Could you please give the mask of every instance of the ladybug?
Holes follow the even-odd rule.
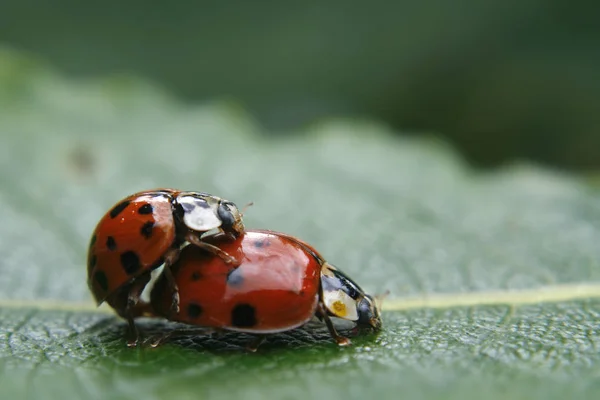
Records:
[[[182,245],[186,242],[217,256],[227,265],[236,264],[236,259],[217,247],[205,241],[202,235],[209,231],[216,230],[233,239],[244,231],[242,215],[234,203],[203,192],[185,192],[173,189],[158,189],[135,193],[121,200],[104,215],[93,232],[89,246],[87,261],[88,285],[98,305],[105,301],[128,321],[130,338],[127,345],[136,346],[138,335],[133,319],[139,316],[152,314],[148,305],[139,301],[141,294],[151,277],[151,271],[164,264],[163,274],[170,283],[172,291],[170,306],[176,311],[180,305],[176,285],[170,274],[170,267],[178,258]]]
[[[199,247],[189,246],[182,250],[180,257],[171,269],[180,297],[180,311],[174,312],[170,306],[173,287],[164,275],[156,281],[151,293],[151,306],[155,313],[170,320],[199,326],[218,331],[226,330],[256,334],[258,339],[247,346],[248,350],[255,351],[264,339],[265,335],[290,330],[303,325],[315,317],[325,322],[332,337],[339,346],[349,345],[351,340],[338,334],[332,321],[332,317],[353,321],[357,329],[366,328],[372,331],[379,331],[382,325],[377,303],[345,274],[327,262],[311,247],[300,240],[286,234],[263,230],[247,230],[234,241],[216,242],[220,249],[243,261],[235,268]],[[219,241],[216,236],[208,240]],[[157,346],[164,337],[152,345]]]

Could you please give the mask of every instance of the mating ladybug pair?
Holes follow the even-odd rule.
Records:
[[[119,202],[100,220],[92,236],[88,256],[88,284],[99,306],[105,301],[129,322],[129,346],[137,346],[138,334],[134,319],[141,316],[153,316],[213,329],[243,332],[259,335],[248,349],[255,350],[267,334],[290,330],[305,324],[314,317],[325,322],[331,335],[339,345],[349,345],[351,340],[338,334],[332,321],[332,317],[353,321],[358,329],[377,331],[381,328],[380,314],[376,302],[345,274],[324,260],[312,246],[292,236],[267,230],[246,230],[238,207],[233,203],[206,193],[161,189],[133,194]],[[162,265],[163,270],[152,288],[149,304],[140,300],[141,293],[150,281],[152,271]]]

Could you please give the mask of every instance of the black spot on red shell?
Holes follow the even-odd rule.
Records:
[[[146,239],[149,239],[152,235],[153,231],[154,223],[153,221],[148,221],[141,227],[140,232]]]
[[[97,257],[96,255],[92,255],[90,258],[89,262],[89,266],[88,264],[90,270],[94,268],[96,266],[97,262]]]
[[[203,311],[203,308],[198,304],[194,303],[190,303],[187,308],[187,313],[190,318],[194,319],[199,318]]]
[[[130,201],[129,200],[125,200],[114,207],[110,212],[110,216],[111,218],[115,218],[126,208],[127,208],[130,203]]]
[[[238,286],[242,284],[243,284],[244,278],[241,273],[241,272],[240,268],[235,268],[230,271],[227,275],[227,284],[231,285],[232,286]]]
[[[135,273],[141,268],[141,264],[138,255],[132,251],[128,251],[121,254],[120,258],[121,264],[125,272],[129,275],[131,275]]]
[[[252,327],[256,325],[256,314],[255,309],[251,304],[241,303],[236,305],[233,309],[231,313],[231,322],[233,327],[246,328]]]
[[[265,239],[261,239],[254,242],[254,246],[257,248],[261,248],[270,246],[270,241],[269,241]]]
[[[112,236],[108,236],[106,242],[106,246],[109,250],[113,251],[116,250],[117,246],[117,245],[114,238]]]
[[[201,279],[202,276],[200,272],[196,271],[195,271],[191,274],[190,278],[192,281],[196,281]]]
[[[94,279],[98,284],[105,293],[108,289],[108,280],[106,274],[102,271],[96,271],[94,274]]]
[[[148,203],[147,203],[143,205],[138,209],[138,213],[143,215],[152,214],[153,212],[153,208],[152,204]]]

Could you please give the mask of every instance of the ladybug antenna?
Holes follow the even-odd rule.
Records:
[[[245,212],[246,212],[248,208],[254,205],[254,201],[253,203],[252,201],[248,203],[241,209],[240,214],[243,218]]]
[[[382,308],[382,303],[385,298],[390,294],[390,290],[386,290],[384,293],[380,294],[374,296],[374,299],[378,308]]]

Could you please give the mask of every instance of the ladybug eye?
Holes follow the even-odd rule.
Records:
[[[364,295],[366,296],[359,302],[358,307],[358,312],[359,316],[358,320],[358,324],[365,327],[369,326],[378,331],[381,327],[381,323],[380,314],[376,304],[372,297],[368,295]]]
[[[226,228],[231,228],[235,223],[235,219],[233,214],[231,205],[228,203],[224,203],[224,202],[219,205],[218,210],[218,216],[222,222],[223,227]]]
[[[360,302],[358,306],[358,310],[360,315],[359,319],[361,323],[368,324],[368,323],[370,319],[373,315],[372,308],[372,306],[368,299],[365,296]]]

